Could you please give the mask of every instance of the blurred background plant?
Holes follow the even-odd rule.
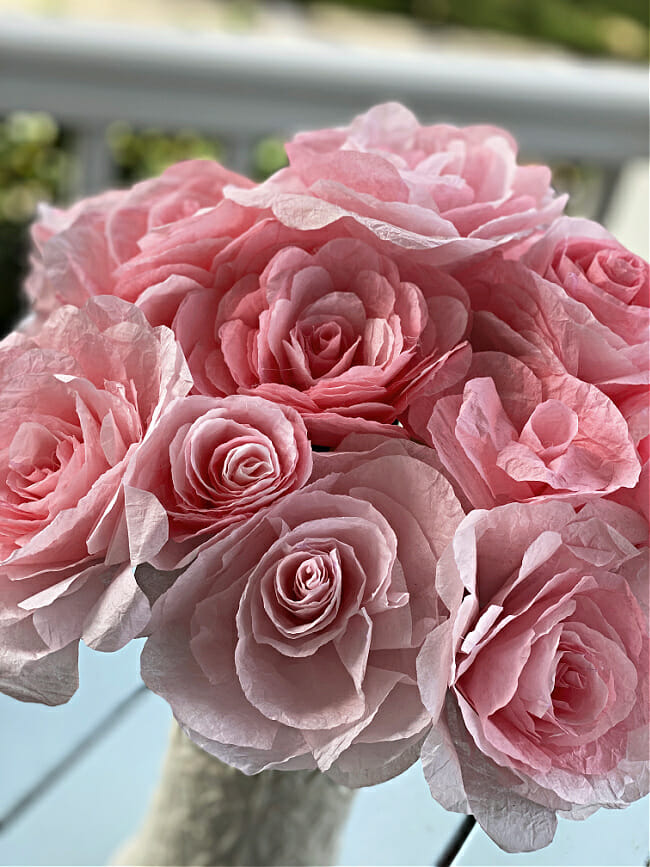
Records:
[[[61,200],[69,187],[72,162],[69,144],[65,135],[51,116],[41,112],[15,112],[0,121],[0,278],[2,282],[0,293],[0,321],[9,322],[20,313],[21,300],[17,287],[21,280],[26,264],[28,245],[28,226],[34,215],[39,202]]]
[[[642,60],[648,57],[649,45],[650,10],[647,0],[329,0],[329,2],[362,10],[406,15],[431,28],[460,27],[476,31],[489,31],[520,36],[553,44],[586,54],[614,56],[632,60]],[[300,0],[311,7],[322,5],[316,0]]]
[[[183,130],[173,133],[154,128],[138,130],[126,123],[119,121],[110,126],[107,132],[107,141],[116,169],[116,178],[123,184],[129,184],[159,174],[166,168],[176,162],[189,159],[209,159],[224,161],[227,157],[223,143],[217,139],[205,137],[193,130]],[[287,163],[283,140],[275,136],[268,136],[259,140],[254,149],[250,175],[257,180],[262,180]]]
[[[203,137],[194,130],[181,130],[171,135],[159,129],[134,130],[129,124],[117,120],[107,129],[107,139],[112,158],[115,164],[117,180],[124,184],[129,184],[148,177],[160,174],[166,167],[181,160],[192,159],[212,159],[221,161],[223,157],[223,149],[218,141]]]

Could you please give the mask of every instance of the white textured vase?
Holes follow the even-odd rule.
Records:
[[[268,771],[249,777],[221,762],[197,747],[174,725],[160,780],[140,831],[114,856],[113,865],[231,865],[330,865],[336,862],[340,832],[348,815],[354,792],[333,782],[318,771]]]

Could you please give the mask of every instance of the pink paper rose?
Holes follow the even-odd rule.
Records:
[[[82,308],[62,307],[50,316],[34,338],[13,333],[0,344],[0,689],[19,698],[56,704],[66,701],[77,688],[77,639],[103,650],[115,650],[140,631],[148,615],[148,605],[128,566],[128,547],[120,536],[121,483],[130,456],[157,422],[165,406],[175,397],[185,394],[192,387],[186,364],[172,333],[167,328],[152,328],[134,306],[109,296],[91,300]]]
[[[356,450],[316,454],[312,484],[283,498],[263,514],[206,547],[154,606],[154,628],[142,654],[142,673],[148,686],[167,700],[186,733],[203,748],[250,775],[266,768],[296,769],[317,767],[347,785],[366,785],[392,777],[413,763],[432,718],[422,705],[415,681],[415,657],[427,633],[449,619],[448,603],[457,606],[463,589],[435,585],[435,563],[463,516],[449,483],[436,469],[432,450],[402,441],[362,437],[350,445]],[[452,644],[440,658],[438,705],[443,703]]]
[[[474,314],[471,341],[476,350],[497,350],[517,357],[542,374],[567,372],[587,383],[595,385],[621,407],[625,401],[640,394],[647,394],[650,377],[650,364],[647,341],[647,326],[639,325],[639,340],[629,341],[616,331],[617,320],[604,316],[601,322],[576,290],[574,298],[562,285],[542,277],[524,264],[505,260],[497,253],[485,260],[457,269],[455,275],[469,293]],[[642,324],[646,311],[638,310]],[[577,283],[569,279],[569,284],[575,287]]]
[[[354,119],[349,127],[299,133],[286,147],[291,166],[275,174],[259,189],[248,192],[225,192],[239,202],[253,202],[272,207],[279,220],[297,228],[321,228],[349,214],[376,234],[408,248],[429,250],[440,265],[519,238],[549,223],[562,212],[567,196],[554,198],[548,166],[522,166],[517,163],[517,145],[506,131],[490,126],[455,127],[444,124],[421,126],[413,114],[401,104],[381,104]]]
[[[488,511],[475,511],[465,519],[438,564],[437,581],[461,580],[467,591],[454,624],[455,659],[445,711],[421,750],[425,774],[434,797],[447,809],[474,814],[485,831],[506,851],[529,851],[550,844],[556,828],[556,815],[582,819],[599,807],[621,808],[648,792],[648,636],[647,605],[648,549],[634,546],[643,543],[648,529],[636,513],[604,500],[593,501],[578,513],[568,504],[552,500],[525,505],[511,504]],[[418,677],[425,704],[436,703],[439,645],[446,647],[447,635],[433,630],[418,658]]]
[[[122,264],[140,252],[138,241],[152,229],[174,222],[203,208],[216,205],[223,197],[223,187],[228,184],[245,187],[253,183],[210,160],[191,160],[171,166],[159,177],[144,181],[127,190],[111,191],[83,200],[66,210],[44,206],[31,232],[34,245],[31,270],[25,284],[26,291],[37,314],[46,314],[62,304],[68,303],[80,307],[91,296],[114,293],[114,271]]]
[[[235,395],[220,399],[196,395],[178,399],[170,405],[155,428],[131,460],[125,479],[126,514],[132,563],[147,562],[165,569],[173,569],[202,542],[246,520],[307,481],[312,469],[311,448],[302,418],[295,410],[255,397]]]
[[[473,321],[470,340],[475,351],[494,351],[513,356],[524,363],[540,380],[549,380],[569,374],[588,384],[594,385],[613,400],[627,423],[630,440],[636,448],[637,462],[647,465],[648,404],[650,365],[647,342],[646,308],[628,308],[637,312],[638,340],[627,341],[632,332],[627,329],[627,337],[616,332],[616,318],[599,320],[576,287],[585,288],[578,276],[566,280],[569,287],[574,287],[576,298],[556,282],[545,279],[523,264],[506,261],[497,254],[485,261],[458,269],[455,274],[469,292],[473,311]],[[638,509],[647,510],[647,466],[630,499],[627,482],[613,495]],[[599,306],[594,302],[591,306],[601,315]],[[422,426],[422,409],[417,423]],[[603,428],[602,434],[609,436],[608,428]]]
[[[620,488],[634,488],[639,479],[640,465],[625,418],[610,399],[597,388],[567,374],[553,374],[539,378],[524,362],[500,352],[479,352],[474,354],[464,386],[454,387],[459,392],[441,397],[433,406],[424,439],[436,448],[440,460],[461,489],[472,508],[484,508],[544,496],[579,498],[610,493]],[[413,408],[412,419],[417,426],[428,410],[428,401],[422,400]]]
[[[468,346],[461,346],[468,329],[468,303],[465,291],[453,278],[438,269],[416,261],[402,249],[381,241],[353,220],[342,220],[320,231],[303,232],[291,229],[249,207],[251,227],[214,256],[201,242],[222,234],[234,204],[226,202],[211,211],[181,222],[157,242],[152,237],[142,255],[123,267],[116,291],[125,297],[136,298],[151,322],[170,324],[184,349],[198,392],[210,395],[253,394],[296,408],[305,420],[312,440],[319,445],[334,445],[348,433],[362,431],[404,435],[393,424],[418,388],[434,392],[463,375],[469,359]]]

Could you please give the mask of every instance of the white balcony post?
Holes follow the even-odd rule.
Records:
[[[230,135],[222,137],[226,150],[224,157],[224,163],[232,170],[247,176],[251,173],[253,161],[253,148],[256,140],[254,136],[246,135]]]
[[[103,125],[76,127],[75,132],[75,146],[74,151],[77,163],[74,170],[71,193],[73,198],[100,192],[110,186],[114,181],[114,172],[112,159],[106,138],[106,131]]]

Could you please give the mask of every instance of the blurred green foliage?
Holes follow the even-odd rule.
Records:
[[[0,220],[7,223],[22,224],[31,218],[37,203],[44,200],[48,201],[60,197],[68,181],[70,161],[64,136],[51,116],[42,112],[14,112],[0,123]]]
[[[218,140],[206,137],[193,130],[180,130],[172,134],[153,127],[138,131],[125,122],[117,121],[108,128],[107,137],[109,148],[117,169],[118,179],[124,183],[130,183],[159,174],[166,168],[174,163],[182,160],[200,158],[222,160],[224,155],[222,146]]]
[[[609,55],[632,60],[641,60],[648,57],[650,33],[650,8],[647,0],[329,0],[327,1],[367,11],[387,12],[411,16],[423,24],[432,26],[449,25],[500,32],[541,40],[589,54]],[[300,0],[308,5],[319,0]]]
[[[40,112],[15,112],[0,121],[0,333],[5,332],[21,313],[22,304],[18,288],[26,266],[28,246],[28,227],[39,202],[60,200],[68,186],[71,163],[67,138],[48,114]]]
[[[251,176],[257,181],[262,181],[278,170],[288,165],[288,161],[284,146],[284,141],[281,137],[275,136],[269,136],[260,140],[256,145],[253,152],[253,163]]]
[[[117,168],[118,179],[125,183],[130,183],[159,174],[168,166],[181,160],[200,158],[214,159],[228,164],[228,154],[225,145],[218,139],[205,136],[194,130],[183,130],[173,133],[153,128],[138,130],[120,120],[109,127],[107,136],[110,152]],[[264,179],[287,163],[283,140],[275,135],[261,138],[254,146],[248,174],[257,181]]]

